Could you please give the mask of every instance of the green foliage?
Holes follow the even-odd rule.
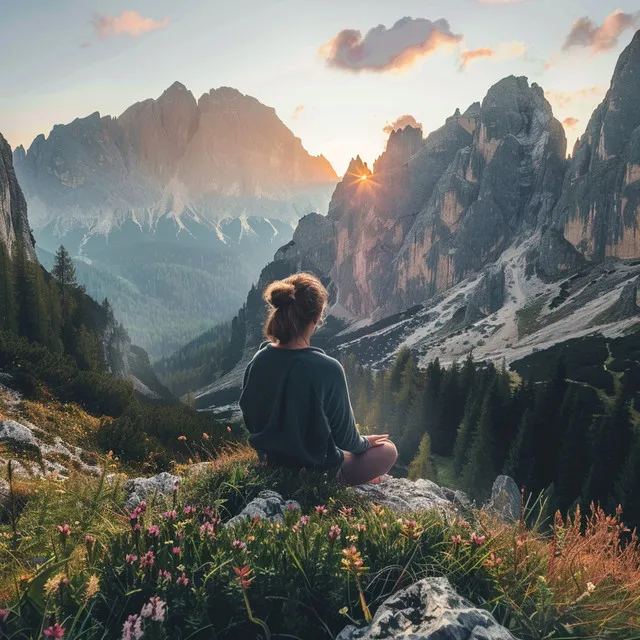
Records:
[[[422,478],[434,481],[438,481],[437,469],[431,457],[431,447],[429,434],[425,433],[422,438],[416,455],[409,465],[408,474],[409,479],[414,480]]]

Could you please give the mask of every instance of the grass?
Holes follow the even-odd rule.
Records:
[[[16,522],[0,526],[0,600],[8,616],[0,631],[17,640],[41,637],[42,631],[59,623],[67,640],[130,637],[127,625],[144,627],[144,638],[302,638],[306,640],[333,638],[347,623],[365,624],[388,595],[424,576],[447,576],[458,591],[485,608],[522,640],[557,638],[640,638],[640,552],[636,541],[621,523],[620,513],[609,517],[596,508],[589,517],[556,518],[551,535],[519,523],[508,525],[476,511],[468,522],[429,511],[403,516],[361,500],[353,491],[336,486],[333,478],[317,474],[275,470],[258,464],[252,451],[244,446],[226,449],[210,462],[185,475],[177,494],[152,500],[131,515],[124,509],[122,483],[107,465],[102,478],[90,479],[74,476],[63,483],[49,479],[39,480]],[[301,510],[286,510],[283,522],[245,521],[233,529],[222,526],[264,487],[300,502]]]
[[[543,295],[535,299],[526,306],[516,312],[516,316],[518,335],[519,340],[534,333],[543,326],[539,320],[540,314],[546,303],[548,296]]]

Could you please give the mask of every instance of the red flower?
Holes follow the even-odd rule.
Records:
[[[65,632],[64,628],[61,627],[59,623],[55,623],[54,625],[43,631],[43,635],[48,637],[55,638],[63,638]]]
[[[67,524],[63,524],[65,525],[57,525],[57,529],[59,530],[60,534],[66,537],[67,537],[71,534],[71,530],[69,525]]]
[[[240,583],[243,589],[247,589],[251,584],[253,580],[252,572],[249,566],[245,566],[241,568],[233,567],[235,574],[236,572],[238,582]]]

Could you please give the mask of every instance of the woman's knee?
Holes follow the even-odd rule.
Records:
[[[393,442],[387,441],[381,446],[385,461],[389,464],[389,468],[395,464],[398,457],[397,449]]]

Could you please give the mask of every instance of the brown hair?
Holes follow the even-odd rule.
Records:
[[[303,272],[295,274],[284,279],[273,282],[266,287],[264,294],[264,298],[269,307],[269,312],[265,327],[265,333],[268,338],[281,344],[286,344],[297,338],[303,334],[309,323],[320,321],[327,303],[328,295],[327,291],[319,279],[312,274]]]

